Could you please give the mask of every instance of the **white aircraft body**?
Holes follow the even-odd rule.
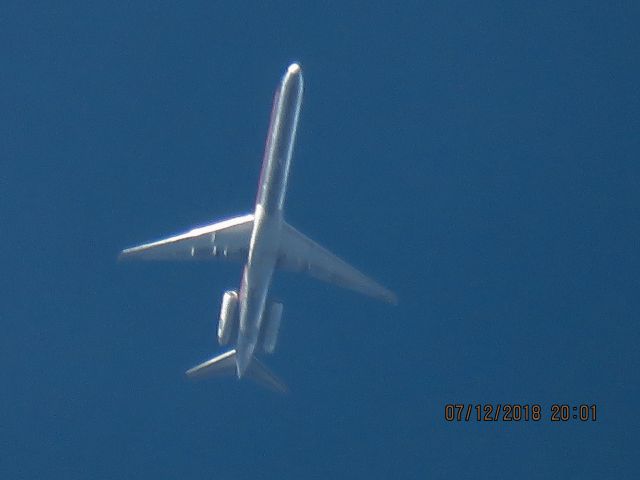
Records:
[[[123,250],[119,257],[123,259],[159,260],[188,260],[233,259],[245,262],[240,290],[224,292],[217,332],[219,343],[225,346],[235,336],[234,348],[187,371],[188,376],[197,377],[234,372],[239,379],[246,375],[274,390],[285,391],[287,387],[255,357],[258,352],[271,353],[275,350],[282,312],[282,304],[267,301],[274,270],[278,269],[306,273],[313,277],[395,304],[397,300],[396,295],[346,263],[289,225],[283,218],[283,207],[303,92],[303,77],[301,67],[295,63],[289,66],[275,94],[254,213],[222,221],[162,240]]]

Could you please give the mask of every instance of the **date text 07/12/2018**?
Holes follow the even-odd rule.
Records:
[[[539,404],[513,404],[487,403],[485,404],[446,404],[444,410],[444,419],[449,422],[473,421],[482,422],[505,422],[522,421],[527,422],[531,421],[536,422],[543,420],[548,420],[552,422],[568,422],[572,421],[583,422],[595,422],[597,418],[597,408],[595,404],[583,404],[575,405],[554,403],[548,409]]]

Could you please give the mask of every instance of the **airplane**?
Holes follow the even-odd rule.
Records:
[[[287,386],[255,356],[259,353],[271,354],[275,350],[283,308],[281,303],[267,300],[274,269],[306,273],[312,277],[394,304],[398,303],[396,295],[342,260],[288,224],[283,217],[284,202],[303,93],[303,78],[301,66],[294,62],[287,69],[275,93],[254,212],[194,229],[183,234],[123,250],[120,254],[119,259],[162,260],[202,260],[225,259],[245,262],[239,291],[229,290],[223,295],[217,331],[218,343],[224,347],[235,336],[235,347],[187,371],[187,377],[195,378],[235,373],[238,379],[248,376],[264,386],[279,392],[287,392]]]

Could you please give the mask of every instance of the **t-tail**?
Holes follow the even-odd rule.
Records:
[[[185,374],[190,378],[196,379],[223,376],[236,376],[237,371],[236,360],[236,350],[232,349],[224,353],[202,363],[188,370]],[[260,385],[279,393],[287,393],[288,389],[285,383],[276,375],[271,371],[258,359],[254,356],[245,373],[246,377],[250,378]]]

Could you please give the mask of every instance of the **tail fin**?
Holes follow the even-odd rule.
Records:
[[[235,358],[237,350],[233,349],[200,364],[190,369],[186,373],[187,377],[196,379],[236,374],[236,363]],[[288,389],[285,383],[281,380],[254,356],[247,371],[247,375],[257,383],[273,391],[280,393],[287,393]]]

